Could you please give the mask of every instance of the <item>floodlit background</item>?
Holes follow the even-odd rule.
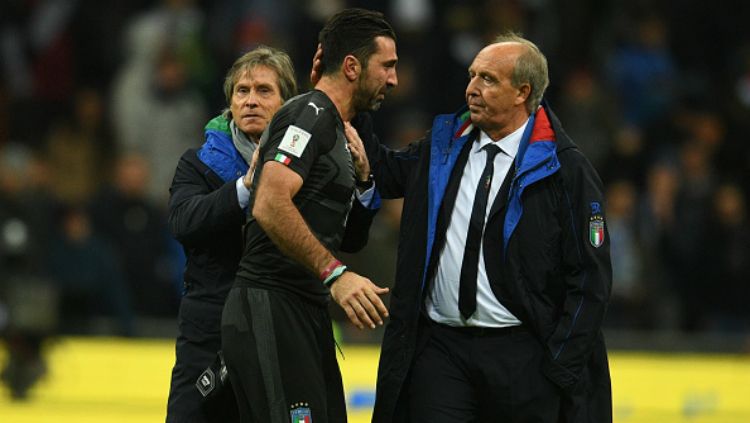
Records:
[[[398,33],[399,86],[375,115],[377,131],[383,141],[396,148],[423,135],[435,114],[451,112],[462,106],[467,67],[478,50],[500,32],[513,28],[537,43],[549,58],[551,78],[547,99],[569,133],[599,171],[605,183],[614,272],[613,294],[605,329],[610,350],[616,422],[750,422],[750,225],[746,209],[750,191],[750,52],[750,2],[571,0],[383,0],[379,1],[311,0],[4,0],[0,2],[0,370],[0,422],[116,422],[163,421],[171,366],[184,256],[165,226],[167,190],[180,153],[202,143],[202,126],[225,106],[221,87],[224,73],[238,55],[262,43],[286,49],[294,59],[300,84],[305,87],[317,34],[326,18],[344,6],[374,7],[384,12]],[[372,403],[378,344],[383,332],[359,332],[334,308],[347,360],[341,360],[352,422],[367,421]],[[368,247],[358,255],[341,257],[352,268],[386,287],[393,282],[400,204],[388,201],[376,220]]]

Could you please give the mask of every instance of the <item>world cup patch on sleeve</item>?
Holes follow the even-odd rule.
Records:
[[[591,212],[589,222],[589,241],[593,247],[598,248],[603,244],[605,235],[604,220],[603,213],[599,201],[590,203]]]
[[[311,410],[308,403],[296,403],[292,404],[290,412],[291,422],[294,423],[312,423],[312,417]]]
[[[311,137],[310,133],[294,125],[290,125],[287,129],[283,138],[280,143],[278,148],[298,158],[302,155]]]

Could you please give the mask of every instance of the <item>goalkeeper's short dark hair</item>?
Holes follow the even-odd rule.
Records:
[[[350,8],[341,11],[331,17],[320,32],[318,39],[322,46],[323,54],[321,71],[323,75],[329,75],[337,71],[346,56],[351,54],[358,59],[364,68],[366,69],[368,60],[377,48],[375,39],[381,35],[396,40],[395,32],[382,13],[358,8]]]

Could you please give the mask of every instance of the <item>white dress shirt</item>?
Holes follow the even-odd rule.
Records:
[[[487,153],[481,149],[494,141],[482,131],[478,138],[471,147],[461,180],[451,218],[447,228],[445,245],[437,262],[437,269],[430,294],[426,300],[426,306],[429,317],[436,322],[452,326],[502,327],[520,325],[520,321],[497,300],[491,288],[485,266],[483,241],[480,246],[477,280],[477,309],[467,321],[462,317],[458,307],[460,276],[469,225],[476,189],[485,167]],[[494,143],[502,150],[494,157],[494,170],[485,215],[485,221],[505,178],[509,171],[517,153],[522,136],[527,125],[528,121],[514,132]]]

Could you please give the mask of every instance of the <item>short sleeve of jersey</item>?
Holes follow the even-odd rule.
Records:
[[[314,96],[302,96],[284,105],[274,117],[269,127],[268,137],[261,147],[262,162],[275,161],[285,165],[301,176],[305,180],[317,158],[331,150],[336,143],[336,111],[330,109],[334,107],[330,101],[321,101],[320,95]]]

